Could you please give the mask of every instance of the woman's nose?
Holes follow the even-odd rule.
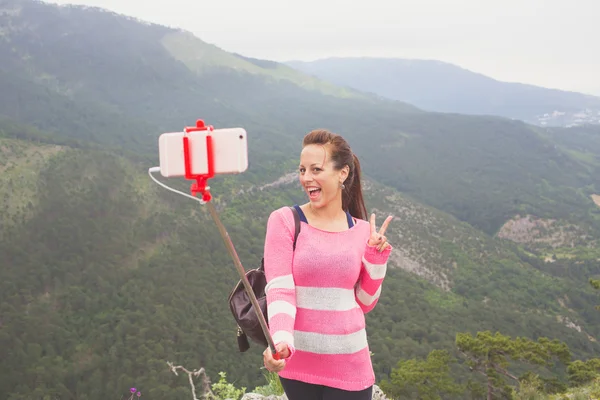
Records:
[[[300,177],[301,181],[303,182],[307,182],[312,180],[312,176],[311,176],[310,172],[306,171]]]

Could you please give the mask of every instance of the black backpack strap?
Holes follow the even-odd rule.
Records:
[[[295,232],[293,244],[293,250],[295,251],[296,246],[296,242],[301,228],[300,221],[300,217],[295,207],[290,207],[292,210],[294,216],[295,226]]]
[[[301,230],[300,217],[297,211],[294,207],[290,207],[292,210],[294,216],[295,226],[295,233],[293,243],[293,250],[294,252],[296,247],[296,243],[300,230]],[[260,271],[264,271],[264,256],[261,260],[261,264],[259,268]]]

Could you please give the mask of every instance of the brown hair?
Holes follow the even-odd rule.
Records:
[[[349,174],[347,178],[343,183],[345,187],[342,192],[342,208],[353,216],[360,219],[367,220],[367,213],[362,193],[361,182],[361,174],[360,163],[357,157],[352,151],[346,140],[341,136],[324,129],[310,131],[303,139],[303,147],[311,144],[324,145],[329,145],[331,159],[336,170],[341,170],[345,165],[349,165]]]

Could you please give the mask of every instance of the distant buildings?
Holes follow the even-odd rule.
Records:
[[[570,127],[591,124],[600,124],[600,110],[585,109],[575,112],[560,111],[556,110],[551,113],[547,113],[537,116],[532,120],[527,122],[542,126],[551,126]]]

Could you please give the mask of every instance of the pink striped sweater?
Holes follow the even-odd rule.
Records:
[[[286,361],[286,367],[279,373],[281,377],[353,391],[365,389],[375,383],[365,327],[365,314],[373,309],[379,298],[391,248],[379,253],[376,248],[367,244],[370,233],[370,224],[363,220],[356,220],[355,225],[343,232],[327,232],[302,222],[294,253],[292,247],[294,232],[294,220],[291,208],[283,207],[273,212],[268,219],[264,255],[267,284],[266,289],[269,327],[275,343],[287,342],[292,354]]]

